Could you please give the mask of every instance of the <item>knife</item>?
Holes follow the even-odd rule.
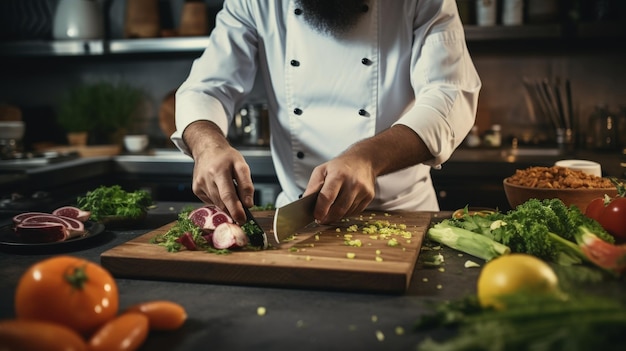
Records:
[[[257,247],[265,249],[268,247],[268,243],[267,236],[265,232],[251,212],[242,202],[242,206],[244,210],[246,217],[246,223],[242,225],[242,227],[247,226],[244,231],[248,236],[251,245]],[[237,182],[233,179],[238,198],[239,196],[239,192],[237,186]]]
[[[276,209],[274,218],[273,229],[276,242],[279,243],[295,233],[299,230],[311,224],[315,219],[313,214],[319,192],[319,191],[301,198],[291,203]]]

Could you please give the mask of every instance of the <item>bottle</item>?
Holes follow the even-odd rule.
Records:
[[[471,129],[471,130],[466,139],[466,144],[467,146],[472,148],[480,146],[481,142],[480,136],[478,130],[478,126],[474,125]]]
[[[589,124],[589,133],[587,137],[587,142],[591,149],[599,151],[611,151],[616,150],[618,146],[617,133],[617,123],[615,116],[608,108],[606,104],[601,104],[596,107],[594,112],[590,117],[588,122]]]

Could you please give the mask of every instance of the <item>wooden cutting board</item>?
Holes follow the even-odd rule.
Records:
[[[271,247],[266,250],[241,250],[225,255],[196,251],[167,252],[165,248],[150,242],[154,236],[168,231],[175,221],[109,250],[101,254],[101,264],[116,277],[261,286],[392,293],[402,293],[407,290],[420,250],[424,235],[430,223],[431,214],[424,212],[367,212],[329,226],[310,226],[297,233],[292,240],[278,244],[274,242],[272,229],[274,211],[261,211],[253,213],[268,235]],[[388,221],[390,225],[406,225],[405,231],[410,233],[410,239],[397,235],[390,235],[398,241],[398,246],[388,246],[389,239],[380,235],[364,234],[361,229],[369,222]],[[361,240],[361,247],[346,244],[347,240]],[[349,226],[357,226],[358,232],[347,231]]]

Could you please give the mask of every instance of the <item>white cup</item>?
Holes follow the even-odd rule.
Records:
[[[124,144],[126,149],[130,152],[143,152],[148,145],[149,141],[148,136],[144,134],[138,134],[136,135],[128,135],[124,136]]]
[[[582,171],[587,174],[596,176],[601,177],[602,175],[601,164],[591,161],[586,160],[568,159],[570,160],[561,160],[556,162],[555,166],[565,167],[574,170]]]
[[[477,24],[480,26],[492,26],[496,25],[497,15],[497,0],[476,0],[476,14]]]

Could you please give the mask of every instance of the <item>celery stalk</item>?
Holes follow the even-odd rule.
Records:
[[[512,252],[509,247],[493,240],[486,236],[461,228],[446,225],[442,223],[437,223],[427,231],[427,237],[431,240],[463,252],[488,261],[499,256]]]

